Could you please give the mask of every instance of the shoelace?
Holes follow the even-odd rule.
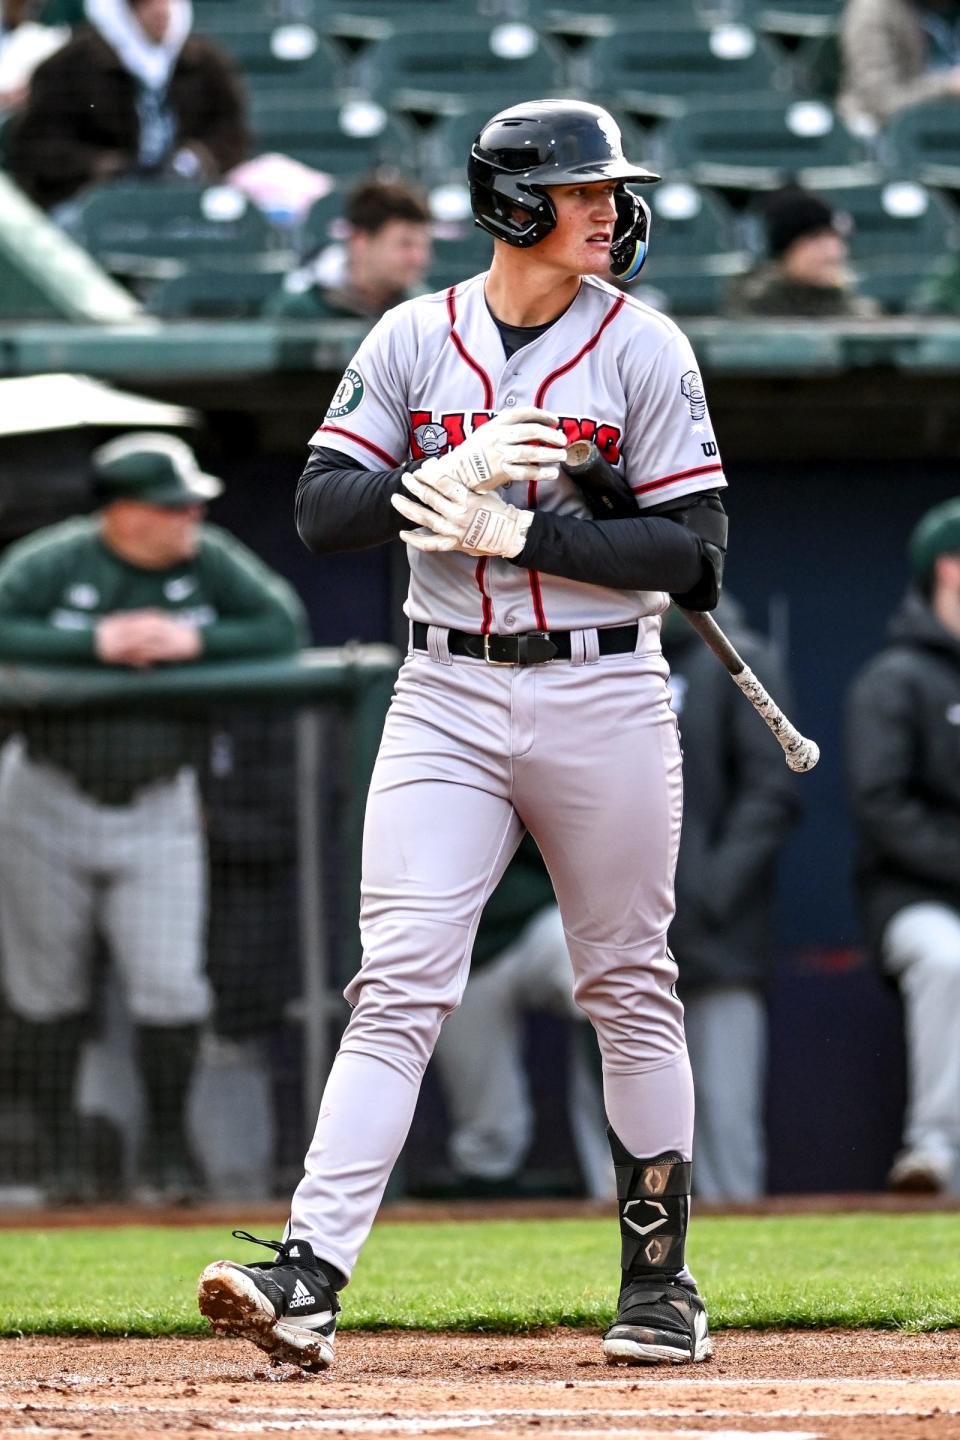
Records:
[[[273,1268],[284,1263],[289,1257],[288,1242],[278,1242],[259,1238],[244,1230],[232,1230],[232,1237],[259,1245],[274,1251],[279,1258],[273,1261],[253,1262],[259,1268]]]

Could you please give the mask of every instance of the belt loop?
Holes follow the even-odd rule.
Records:
[[[449,665],[453,664],[448,645],[448,638],[449,632],[448,628],[430,625],[427,629],[427,648],[430,658],[438,663]]]
[[[634,656],[646,653],[650,647],[650,639],[651,621],[650,617],[638,617],[636,623],[637,633]],[[656,641],[659,644],[659,630],[662,614],[655,617]]]
[[[600,656],[598,632],[596,628],[592,628],[581,631],[584,650],[583,664],[593,664],[598,663]]]
[[[575,666],[582,666],[586,661],[586,655],[585,632],[581,630],[571,630],[570,635],[570,663]]]

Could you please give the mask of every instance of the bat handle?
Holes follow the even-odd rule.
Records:
[[[773,700],[749,667],[744,665],[741,671],[731,675],[734,681],[768,726],[783,750],[788,767],[794,772],[804,773],[813,769],[819,761],[820,751],[816,742],[802,735]]]

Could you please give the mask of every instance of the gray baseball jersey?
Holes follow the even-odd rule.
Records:
[[[389,312],[371,331],[350,364],[311,443],[341,450],[369,468],[394,467],[409,459],[442,455],[496,413],[530,403],[559,415],[569,440],[592,439],[610,463],[621,464],[641,507],[726,484],[695,358],[687,339],[670,319],[596,278],[586,277],[574,302],[549,330],[505,361],[502,339],[487,307],[482,274],[444,292],[414,299]],[[619,591],[521,569],[504,560],[410,550],[411,579],[406,611],[410,619],[480,633],[517,633],[537,629],[616,625],[665,610],[669,598],[661,592]],[[556,481],[504,486],[499,493],[518,507],[588,516],[577,486],[562,473]]]

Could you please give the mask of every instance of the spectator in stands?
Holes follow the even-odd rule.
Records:
[[[90,994],[90,955],[99,936],[121,975],[135,1032],[148,1121],[140,1173],[149,1194],[171,1201],[192,1196],[198,1182],[185,1131],[184,1110],[200,1032],[211,1005],[204,958],[206,863],[195,762],[202,762],[206,726],[180,712],[117,705],[64,718],[36,713],[24,717],[0,754],[0,962],[9,1007],[31,1031],[40,1132],[46,1143],[43,1178],[53,1194],[68,1184],[63,1158],[70,1150],[75,1071]],[[112,667],[130,672],[206,659],[262,656],[293,651],[306,634],[302,608],[290,588],[231,536],[201,522],[206,501],[221,493],[221,481],[200,471],[191,448],[173,437],[144,433],[121,437],[94,452],[93,467],[103,507],[99,513],[44,528],[9,547],[0,563],[0,656],[5,662]]]
[[[36,67],[62,47],[69,37],[69,28],[38,24],[35,17],[40,7],[37,0],[0,0],[0,119],[24,102],[27,96],[30,79]]]
[[[404,180],[370,178],[359,183],[348,195],[343,216],[349,230],[345,241],[324,248],[302,266],[287,275],[280,290],[267,303],[264,313],[292,318],[362,318],[375,321],[389,308],[421,291],[431,257],[429,208],[423,195]]]
[[[850,217],[829,207],[821,198],[799,187],[787,186],[767,198],[763,213],[767,254],[751,271],[733,281],[726,297],[725,312],[733,317],[764,316],[824,318],[871,318],[881,313],[873,299],[857,295],[847,263],[847,236],[852,224]]]
[[[766,1153],[764,1121],[767,1039],[767,994],[776,961],[772,919],[776,863],[799,811],[796,784],[760,719],[731,684],[727,673],[673,606],[663,621],[662,646],[671,671],[670,690],[681,733],[684,779],[684,816],[676,876],[676,914],[668,938],[679,969],[678,991],[684,1007],[696,1102],[693,1181],[696,1194],[707,1201],[752,1200],[766,1192]],[[725,592],[714,614],[746,661],[778,698],[787,691],[782,662],[774,646],[746,626],[740,606]]]
[[[960,4],[955,0],[848,0],[842,16],[840,34],[844,73],[838,107],[854,129],[875,131],[896,112],[906,107],[934,99],[960,99]]]
[[[850,690],[847,715],[848,765],[858,837],[856,878],[867,936],[885,973],[898,983],[904,1007],[907,1060],[907,1102],[902,1145],[887,1182],[895,1190],[939,1192],[949,1188],[960,1153],[960,702],[960,500],[958,496],[929,510],[915,526],[907,546],[912,582],[889,627],[889,645],[864,667]]]
[[[87,25],[80,28],[66,45],[35,71],[28,99],[11,130],[8,165],[23,190],[45,209],[59,206],[85,186],[128,176],[192,179],[218,177],[244,158],[248,149],[244,92],[232,65],[211,41],[191,34],[190,0],[86,0]]]
[[[484,911],[472,951],[471,972],[460,1008],[446,1018],[433,1056],[451,1124],[448,1140],[449,1183],[424,1186],[418,1193],[436,1198],[485,1198],[537,1193],[532,1177],[525,1181],[522,1171],[533,1139],[534,1115],[524,1061],[525,1019],[532,1012],[541,1011],[586,1024],[586,1016],[574,1003],[572,968],[553,887],[535,842],[527,835]],[[601,1091],[576,1037],[568,1056],[567,1105],[569,1124],[588,1192],[598,1196],[615,1194]],[[554,1084],[562,1072],[558,1064]]]

